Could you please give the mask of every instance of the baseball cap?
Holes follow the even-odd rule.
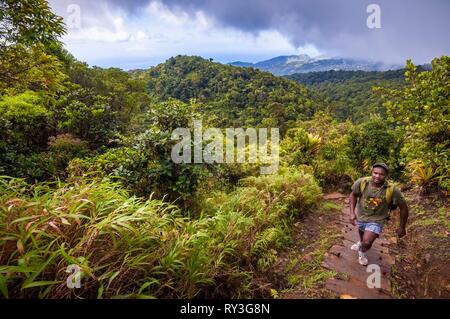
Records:
[[[377,162],[379,163],[375,163],[372,167],[373,168],[377,167],[381,167],[385,169],[386,172],[389,172],[389,168],[388,167],[385,163],[381,162]]]

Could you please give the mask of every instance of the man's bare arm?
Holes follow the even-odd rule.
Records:
[[[400,237],[400,238],[406,235],[406,226],[409,214],[409,210],[407,204],[404,202],[398,205],[400,209],[400,224],[398,229],[397,232],[398,237]]]
[[[352,192],[349,197],[350,211],[350,222],[354,225],[356,225],[356,218],[355,209],[357,201],[357,196]]]

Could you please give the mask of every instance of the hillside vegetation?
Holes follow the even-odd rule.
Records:
[[[258,278],[270,276],[281,251],[291,248],[293,225],[322,207],[322,192],[339,189],[345,193],[356,178],[369,173],[372,163],[383,160],[392,168],[391,178],[398,183],[419,189],[422,196],[432,193],[446,199],[450,188],[449,134],[450,58],[445,56],[433,59],[430,71],[417,70],[412,61],[406,61],[405,70],[385,73],[333,73],[303,75],[299,82],[252,69],[219,64],[199,57],[177,56],[147,70],[128,72],[115,68],[91,67],[73,57],[57,39],[66,31],[61,18],[53,14],[45,0],[1,1],[0,46],[0,278],[0,294],[6,298],[38,297],[42,298],[181,297],[274,297],[270,286],[259,284]],[[260,162],[239,164],[175,163],[170,158],[175,141],[170,136],[175,128],[187,128],[192,135],[194,119],[202,120],[204,128],[247,127],[280,129],[280,168],[274,175],[259,175]],[[83,289],[66,289],[66,268],[76,264],[81,270]],[[316,76],[330,78],[315,81]]]

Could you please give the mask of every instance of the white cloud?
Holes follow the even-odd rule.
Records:
[[[310,43],[306,43],[306,44],[297,48],[298,55],[299,54],[306,54],[310,56],[311,57],[317,57],[322,55],[323,53],[314,45]]]
[[[109,28],[104,27],[100,26],[93,26],[77,28],[73,28],[69,30],[69,34],[62,39],[68,42],[77,41],[85,41],[108,42],[121,42],[131,40],[132,35],[126,30],[124,26],[124,22],[123,18],[119,17],[113,17],[111,20],[111,27]]]
[[[102,66],[117,66],[125,68],[146,67],[163,61],[171,56],[182,54],[210,57],[222,62],[230,62],[238,59],[253,62],[279,55],[305,53],[313,57],[322,53],[310,43],[296,49],[289,39],[276,30],[265,30],[254,33],[245,32],[237,29],[218,25],[215,20],[200,10],[191,15],[176,9],[169,10],[167,6],[158,1],[152,2],[137,13],[127,13],[116,7],[109,6],[105,3],[96,2],[94,9],[91,3],[81,1],[80,5],[81,11],[81,28],[70,28],[67,35],[63,39],[69,51],[73,53],[78,59]],[[65,12],[64,2],[70,3],[69,0],[57,1],[56,8],[61,12]]]
[[[449,26],[449,3],[445,0],[422,1],[410,0],[407,7],[402,1],[378,0],[382,10],[382,29],[367,29],[367,1],[301,0],[225,0],[189,1],[181,0],[48,0],[57,14],[67,18],[69,6],[74,4],[81,9],[81,29],[69,29],[69,34],[63,38],[69,49],[77,58],[96,64],[103,56],[104,65],[111,62],[130,64],[130,60],[158,62],[176,54],[195,54],[213,58],[220,61],[245,60],[252,62],[277,55],[304,53],[314,57],[319,55],[367,58],[392,63],[403,63],[406,58],[412,58],[417,63],[429,62],[431,58],[448,53],[450,41],[443,41]]]

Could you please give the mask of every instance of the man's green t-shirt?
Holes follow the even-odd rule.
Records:
[[[377,187],[372,185],[371,179],[368,181],[362,194],[360,186],[361,182],[364,178],[360,178],[352,185],[352,191],[358,198],[358,202],[356,206],[356,213],[358,221],[369,222],[375,222],[383,224],[386,222],[389,214],[389,208],[386,199],[387,182],[386,181],[382,187]],[[405,202],[405,200],[400,190],[396,187],[394,187],[392,195],[391,204],[396,205]]]

